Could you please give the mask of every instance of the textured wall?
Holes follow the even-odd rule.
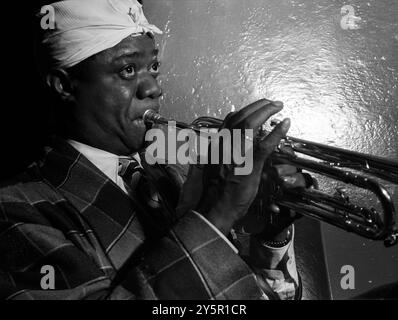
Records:
[[[293,120],[290,135],[398,160],[398,2],[394,0],[345,1],[313,0],[144,0],[144,5],[149,19],[164,30],[164,35],[157,38],[161,48],[162,70],[161,82],[164,90],[163,113],[188,121],[200,115],[223,116],[263,97],[285,101],[283,116],[289,116]],[[375,243],[340,231],[328,226],[323,226],[329,273],[334,298],[350,297],[381,284],[398,281],[398,247],[386,249],[379,243]],[[343,291],[340,287],[340,267],[347,264],[353,265],[356,272],[356,290]],[[343,5],[352,5],[358,18],[341,26],[341,19],[347,15]],[[393,186],[388,186],[398,205],[398,188]]]

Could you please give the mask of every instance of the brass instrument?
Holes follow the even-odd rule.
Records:
[[[369,155],[299,139],[287,136],[281,143],[290,147],[295,151],[295,155],[284,152],[280,148],[271,155],[271,160],[279,163],[290,164],[296,167],[334,179],[373,192],[377,197],[382,208],[382,212],[354,204],[341,192],[334,195],[329,195],[313,188],[300,188],[285,190],[280,189],[274,197],[275,203],[293,210],[305,216],[326,222],[345,230],[373,240],[383,240],[386,247],[390,247],[398,242],[398,231],[395,227],[395,210],[393,201],[389,193],[374,177],[380,178],[393,184],[398,184],[398,162]],[[191,129],[201,135],[201,128],[219,128],[224,121],[209,117],[201,117],[189,124],[165,118],[152,110],[147,110],[143,116],[144,122],[168,125],[168,121],[175,121],[176,128],[183,129]],[[309,156],[320,161],[299,157],[298,154]],[[346,169],[354,169],[358,174]]]

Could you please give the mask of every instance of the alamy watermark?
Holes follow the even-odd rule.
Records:
[[[359,24],[361,20],[361,17],[355,15],[355,10],[353,6],[349,5],[343,5],[345,6],[341,7],[340,12],[342,16],[340,21],[340,25],[343,30],[355,30],[360,29],[360,25]]]
[[[188,129],[177,130],[175,121],[169,121],[167,131],[155,128],[148,130],[145,137],[145,141],[152,143],[147,147],[145,155],[146,161],[150,164],[179,164],[183,165],[190,164],[219,164],[234,165],[234,175],[250,175],[253,169],[253,160],[254,134],[253,129],[222,129],[216,132],[211,129],[202,129],[198,135],[194,130]]]
[[[340,273],[345,275],[341,278],[340,283],[340,285],[343,290],[349,290],[347,289],[354,290],[355,288],[355,270],[353,266],[349,265],[345,265],[341,267]]]
[[[40,271],[41,274],[44,274],[41,279],[40,284],[41,288],[44,290],[54,290],[55,288],[55,270],[53,266],[49,265],[43,265]]]
[[[40,21],[40,25],[43,30],[48,30],[48,29],[52,30],[55,29],[55,11],[53,6],[49,5],[46,5],[42,7],[40,11],[41,20]]]

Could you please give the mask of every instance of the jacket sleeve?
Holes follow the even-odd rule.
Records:
[[[248,234],[237,233],[233,232],[233,242],[238,247],[242,257],[251,267],[255,273],[259,284],[268,297],[275,299],[288,300],[296,299],[297,300],[301,299],[302,291],[302,284],[297,269],[294,248],[294,238],[295,230],[293,225],[293,232],[292,239],[288,244],[283,247],[277,248],[267,246],[261,243],[254,237]]]
[[[294,231],[291,243],[282,248],[273,248],[260,245],[249,233],[239,233],[233,230],[230,241],[224,237],[213,225],[213,230],[219,233],[220,237],[251,267],[256,276],[257,283],[261,288],[264,293],[264,296],[273,299],[301,299],[301,295],[302,287],[300,277],[297,271],[294,252]],[[199,182],[202,180],[202,167],[196,166],[191,166],[189,170],[185,170],[184,185],[181,190],[180,201],[177,208],[177,214],[180,214],[195,207],[199,200],[198,195],[200,195],[202,186]]]
[[[18,203],[7,208],[13,208],[12,213],[0,209],[0,297],[4,299],[262,299],[264,294],[257,284],[256,277],[246,264],[217,233],[193,212],[189,212],[180,219],[172,229],[163,237],[138,249],[120,269],[116,270],[102,262],[105,256],[95,245],[95,236],[89,234],[86,243],[75,244],[72,235],[67,235],[55,228],[34,207]],[[31,217],[26,220],[20,217]]]
[[[301,299],[301,281],[298,274],[295,260],[294,245],[294,239],[295,229],[292,225],[293,232],[291,241],[283,247],[277,248],[268,246],[261,243],[254,237],[249,234],[238,233],[233,229],[231,233],[231,241],[226,237],[214,226],[197,212],[197,214],[209,225],[232,249],[235,253],[241,255],[244,260],[251,266],[256,276],[258,283],[268,298],[279,299],[284,300]]]

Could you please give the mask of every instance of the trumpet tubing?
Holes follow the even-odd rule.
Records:
[[[284,189],[279,188],[273,196],[275,203],[293,210],[305,216],[331,224],[347,231],[352,232],[369,239],[384,241],[386,247],[392,246],[398,242],[398,232],[395,226],[395,207],[389,192],[375,178],[381,179],[398,185],[398,162],[352,151],[287,136],[281,143],[294,149],[295,155],[285,153],[281,147],[271,155],[271,161],[290,165],[340,181],[372,192],[379,201],[382,211],[377,211],[373,207],[367,208],[353,203],[343,195],[329,195],[321,191],[309,188]],[[201,117],[188,124],[163,117],[152,110],[148,110],[144,113],[143,120],[147,123],[168,125],[169,121],[173,121],[178,129],[191,129],[198,133],[203,128],[219,128],[224,121],[210,117]],[[299,157],[300,154],[308,158]],[[308,156],[316,160],[309,159]]]

